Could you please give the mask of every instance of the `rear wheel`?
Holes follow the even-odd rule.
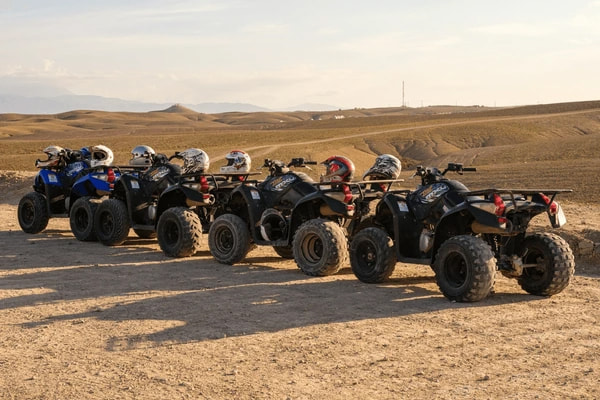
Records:
[[[232,214],[223,214],[214,220],[210,227],[208,240],[210,252],[218,262],[231,265],[239,262],[245,258],[251,247],[250,234],[247,226],[243,219],[236,215]]]
[[[484,299],[491,292],[494,282],[496,267],[496,261],[489,245],[479,238],[467,235],[461,235],[449,239],[442,244],[437,253],[434,265],[434,269],[437,283],[444,296],[453,301],[466,302],[474,302]]]
[[[347,242],[344,231],[337,223],[323,219],[313,219],[302,223],[294,235],[293,246],[294,258],[298,266],[305,274],[313,276],[325,276],[335,274],[348,260]]]
[[[96,240],[96,234],[94,228],[94,217],[98,204],[91,201],[91,196],[86,196],[78,199],[74,202],[70,210],[69,217],[71,230],[76,239],[82,241],[92,241]]]
[[[46,203],[46,197],[40,193],[36,192],[30,192],[21,199],[18,206],[18,218],[21,229],[27,233],[35,234],[44,230],[47,226],[49,219],[48,211]]]
[[[567,287],[574,272],[575,264],[573,254],[567,242],[558,235],[549,233],[538,233],[526,237],[522,244],[522,248],[525,254],[522,259],[524,266],[523,273],[518,279],[519,285],[526,291],[531,294],[543,296],[550,296],[559,293]]]
[[[372,227],[361,230],[352,240],[350,244],[350,262],[352,270],[356,277],[361,281],[367,283],[380,283],[387,279],[392,273],[396,264],[396,257],[394,251],[394,245],[392,239],[381,229]]]
[[[158,242],[165,255],[172,257],[185,257],[193,255],[200,249],[202,236],[202,226],[198,215],[189,209],[182,207],[175,207],[167,210],[162,214],[158,222],[157,229]]]
[[[128,216],[127,207],[123,201],[116,199],[106,199],[99,205],[95,215],[94,224],[97,238],[102,243],[109,246],[122,244],[126,239],[129,233],[130,228],[130,224]]]

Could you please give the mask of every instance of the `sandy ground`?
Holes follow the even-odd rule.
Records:
[[[74,240],[66,219],[53,219],[45,232],[32,236],[21,231],[16,218],[16,203],[28,189],[23,175],[4,174],[0,182],[0,398],[5,399],[400,399],[600,399],[600,269],[594,260],[579,260],[571,285],[562,293],[548,299],[524,293],[514,280],[498,276],[495,295],[475,304],[450,303],[439,292],[429,267],[398,264],[390,282],[371,286],[358,282],[348,268],[331,277],[315,278],[304,276],[292,261],[283,261],[270,248],[255,249],[244,263],[229,267],[213,262],[206,246],[196,256],[180,260],[165,257],[154,240],[140,240],[132,236],[123,246],[111,247]],[[564,205],[571,223],[565,228],[586,235],[600,230],[599,210],[581,204]]]

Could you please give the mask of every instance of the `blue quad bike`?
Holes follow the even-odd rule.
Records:
[[[367,283],[378,283],[388,278],[398,262],[430,265],[434,269],[436,282],[444,296],[453,301],[472,302],[484,299],[492,290],[497,269],[506,277],[515,278],[524,291],[534,295],[549,296],[559,293],[567,287],[574,272],[574,256],[567,242],[556,234],[547,232],[529,233],[528,227],[532,217],[546,213],[553,228],[559,228],[567,222],[560,204],[554,201],[557,194],[572,191],[557,189],[540,190],[522,189],[488,189],[471,191],[459,181],[446,179],[445,174],[451,171],[462,175],[464,171],[475,171],[475,168],[464,168],[460,163],[449,163],[445,171],[418,166],[415,175],[421,178],[421,184],[416,190],[403,193],[386,193],[377,206],[372,226],[357,233],[350,245],[350,258],[352,270],[358,279]]]
[[[79,240],[92,240],[94,236],[90,224],[91,224],[94,206],[89,199],[102,197],[109,192],[112,184],[118,177],[118,173],[107,167],[99,169],[90,169],[89,161],[81,158],[77,153],[69,151],[69,155],[62,156],[62,161],[53,166],[46,166],[38,160],[36,164],[40,169],[34,180],[33,191],[26,194],[20,201],[18,207],[18,218],[20,226],[24,232],[34,234],[41,232],[46,228],[50,218],[63,218],[70,217],[73,232]]]

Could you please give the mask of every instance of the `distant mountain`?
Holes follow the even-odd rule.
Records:
[[[53,114],[76,110],[119,111],[144,112],[163,110],[169,107],[174,103],[152,103],[132,101],[115,98],[87,95],[74,95],[68,94],[45,97],[28,97],[11,94],[0,94],[0,113],[39,114]],[[182,105],[197,112],[206,113],[219,113],[236,111],[241,112],[271,111],[266,108],[244,103],[201,103],[199,104],[184,104]]]

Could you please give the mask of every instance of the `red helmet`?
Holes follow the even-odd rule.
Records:
[[[321,182],[348,182],[352,180],[355,172],[355,167],[353,163],[349,158],[342,156],[333,156],[320,163],[326,166],[326,170],[325,175],[321,175]]]

